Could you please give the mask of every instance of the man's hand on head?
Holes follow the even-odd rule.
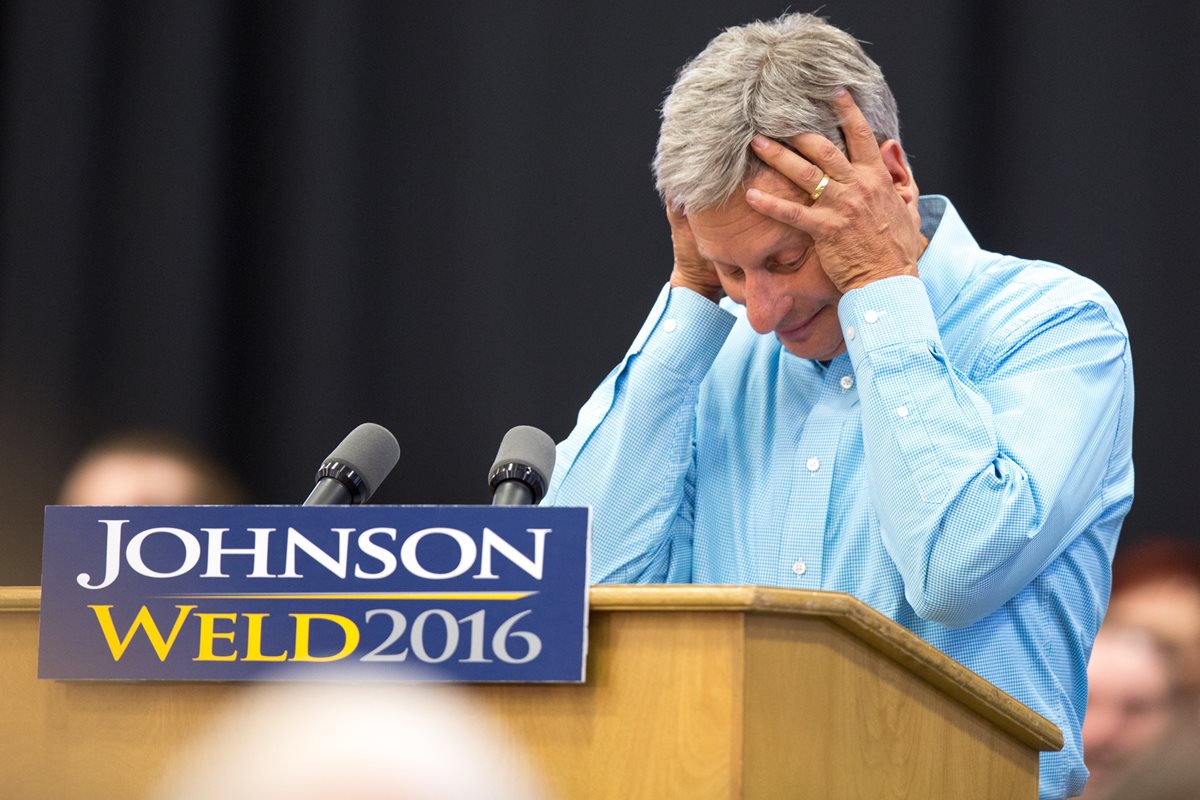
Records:
[[[812,235],[823,269],[842,293],[880,279],[901,275],[917,276],[917,262],[924,245],[915,215],[909,204],[916,201],[916,189],[896,141],[885,142],[888,152],[882,152],[867,121],[847,91],[841,90],[832,101],[838,111],[849,157],[825,137],[814,133],[801,133],[788,141],[796,151],[760,135],[751,143],[758,158],[799,187],[801,195],[818,194],[818,199],[798,201],[781,198],[754,188],[747,191],[745,200],[756,211]]]
[[[674,263],[669,286],[687,288],[715,302],[719,300],[723,294],[723,289],[715,268],[712,263],[704,259],[700,254],[686,216],[667,207],[667,215],[671,229],[674,258]]]

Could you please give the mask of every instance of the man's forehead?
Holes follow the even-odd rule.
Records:
[[[803,203],[808,197],[793,183],[774,169],[764,167],[761,171],[752,176],[723,204],[688,215],[701,256],[710,261],[727,262],[731,261],[731,251],[752,244],[765,258],[777,250],[805,247],[812,240],[801,231],[758,213],[745,202],[744,193],[748,188],[755,188],[786,200]]]
[[[679,210],[690,218],[713,210],[720,211],[744,199],[745,193],[749,188],[757,188],[788,200],[803,200],[807,198],[807,193],[802,191],[791,181],[775,169],[755,158],[756,169],[745,177],[731,195],[722,202],[697,209],[690,207],[681,201],[678,206]]]

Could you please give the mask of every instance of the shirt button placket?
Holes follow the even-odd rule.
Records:
[[[805,419],[795,443],[794,483],[789,502],[787,524],[790,530],[777,554],[774,573],[781,584],[807,588],[822,588],[824,579],[822,556],[832,483],[841,432],[854,399],[854,377],[847,358],[831,364],[820,376],[819,396]]]

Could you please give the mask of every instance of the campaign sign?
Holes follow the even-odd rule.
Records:
[[[453,681],[583,681],[585,666],[590,510],[582,507],[351,506],[46,507],[38,677],[52,679],[223,680],[311,679],[325,673],[346,679],[350,665],[365,665],[363,677],[406,678],[417,666],[420,678]]]

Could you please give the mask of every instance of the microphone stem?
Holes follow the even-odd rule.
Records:
[[[352,495],[345,485],[333,478],[322,478],[315,486],[303,505],[307,506],[314,505],[352,505]]]
[[[533,492],[527,485],[518,480],[505,480],[496,486],[492,501],[492,506],[528,506],[534,504]]]

